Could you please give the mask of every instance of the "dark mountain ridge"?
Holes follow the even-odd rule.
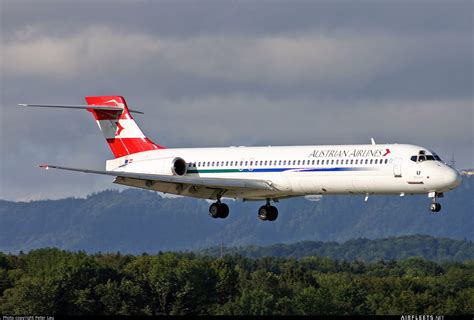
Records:
[[[327,196],[318,201],[309,201],[303,198],[283,200],[277,204],[280,212],[278,220],[274,222],[258,221],[256,212],[261,203],[228,201],[231,211],[228,219],[212,219],[207,214],[209,202],[188,198],[164,198],[155,193],[136,189],[128,189],[124,191],[105,191],[93,194],[84,199],[73,198],[24,202],[0,201],[0,251],[9,252],[25,251],[43,247],[57,247],[61,249],[110,252],[137,253],[170,250],[194,250],[211,247],[222,244],[227,247],[254,245],[265,245],[303,241],[335,241],[340,242],[360,238],[373,239],[418,234],[462,240],[474,240],[474,221],[472,217],[474,177],[464,177],[463,183],[455,190],[446,194],[445,198],[440,199],[444,209],[436,215],[428,211],[429,199],[425,196],[407,196],[402,198],[385,196],[372,196],[366,204],[361,196]]]

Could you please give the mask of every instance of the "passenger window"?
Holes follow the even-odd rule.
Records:
[[[315,165],[315,160],[312,160],[312,165]]]
[[[248,161],[245,161],[245,166],[249,165],[248,164]]]
[[[331,160],[331,164],[334,164],[334,160]]]
[[[358,164],[358,159],[356,159],[355,162],[355,164]]]
[[[209,167],[210,166],[210,162],[207,162],[207,166]]]
[[[388,164],[388,159],[385,159],[385,164]]]
[[[370,164],[374,163],[373,162],[373,159],[370,159]]]
[[[240,161],[240,166],[243,166],[243,161]]]
[[[228,166],[229,164],[228,160],[227,162],[226,160],[225,166]]]
[[[220,166],[219,165],[219,162],[216,162],[216,167]]]

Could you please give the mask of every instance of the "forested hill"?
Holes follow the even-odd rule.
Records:
[[[402,260],[414,257],[420,257],[425,259],[439,262],[446,261],[463,261],[474,260],[474,243],[470,241],[454,240],[443,238],[439,238],[423,235],[411,235],[391,238],[371,240],[367,239],[360,239],[350,240],[340,244],[335,242],[304,241],[291,244],[278,244],[267,246],[246,246],[234,248],[230,248],[218,246],[199,251],[200,254],[218,257],[222,254],[227,255],[238,255],[251,258],[276,257],[293,258],[301,258],[313,256],[321,256],[339,260],[375,262],[382,260]]]
[[[222,244],[227,247],[251,245],[266,245],[304,241],[344,241],[361,238],[374,239],[406,235],[421,234],[460,240],[474,240],[473,198],[474,178],[465,176],[462,185],[441,199],[443,210],[436,215],[428,211],[429,199],[423,195],[402,197],[372,196],[366,204],[362,196],[325,196],[319,201],[309,201],[303,198],[283,200],[277,204],[280,212],[278,220],[274,222],[258,221],[256,212],[261,202],[228,202],[231,212],[227,219],[212,219],[207,215],[209,202],[188,198],[163,198],[156,193],[134,189],[122,191],[106,191],[91,195],[85,199],[70,198],[59,200],[20,202],[0,201],[0,251],[9,252],[27,251],[36,248],[47,247],[94,252],[150,253],[169,250],[197,250]]]

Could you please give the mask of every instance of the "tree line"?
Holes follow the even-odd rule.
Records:
[[[189,253],[163,253],[136,256],[113,253],[88,255],[84,252],[70,252],[57,249],[38,249],[25,254],[0,254],[0,314],[139,315],[209,314],[213,315],[234,314],[266,315],[355,314],[359,315],[382,314],[474,314],[474,261],[437,263],[417,258],[399,261],[380,261],[372,263],[342,261],[319,257],[306,257],[301,259],[270,257],[254,259],[236,255],[231,255],[220,258]]]
[[[310,256],[325,256],[333,259],[354,261],[359,260],[370,262],[375,262],[381,260],[400,260],[407,259],[411,257],[421,257],[428,260],[440,262],[447,261],[465,261],[474,259],[474,242],[463,240],[456,240],[444,238],[438,238],[427,235],[408,235],[406,236],[395,237],[380,239],[354,239],[341,243],[336,242],[304,241],[287,244],[276,244],[265,246],[248,246],[224,248],[219,247],[213,247],[199,251],[202,254],[214,256],[220,256],[221,250],[228,254],[236,255],[240,255],[252,258],[259,258],[268,256],[281,257],[289,257],[300,258]]]

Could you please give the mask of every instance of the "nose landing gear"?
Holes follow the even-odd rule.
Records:
[[[436,213],[440,211],[441,209],[441,204],[439,203],[437,203],[437,197],[443,197],[443,193],[430,192],[428,195],[432,200],[432,203],[431,203],[429,208],[431,212]]]

